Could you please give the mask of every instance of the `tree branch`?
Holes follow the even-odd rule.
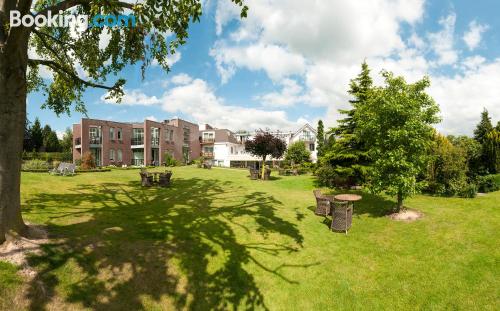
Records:
[[[44,65],[59,73],[63,73],[69,76],[73,79],[89,87],[99,88],[108,90],[115,91],[117,90],[117,86],[108,86],[87,81],[81,78],[74,72],[64,67],[56,62],[51,60],[33,59],[29,59],[28,62],[31,65]]]
[[[64,50],[64,55],[66,58],[66,60],[63,60],[58,52],[54,50],[54,49],[45,39],[41,34],[42,33],[34,29],[33,31],[37,36],[40,40],[45,48],[49,50],[54,56],[56,58],[62,63],[69,62],[71,62],[66,52],[65,47],[63,44],[62,47]],[[49,37],[53,38],[50,36],[49,36]]]
[[[64,11],[78,5],[90,4],[92,0],[64,0],[52,6],[46,8],[36,14],[35,15],[35,16],[42,15],[47,16],[49,12],[52,14],[57,14],[60,10]],[[123,8],[127,8],[132,10],[135,4],[123,2],[117,1],[119,2],[113,3],[115,4],[119,7]]]

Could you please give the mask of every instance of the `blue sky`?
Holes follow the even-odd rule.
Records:
[[[488,109],[495,122],[500,119],[500,20],[496,15],[500,10],[500,0],[463,1],[385,0],[350,1],[248,0],[249,17],[243,21],[238,20],[237,9],[227,0],[209,0],[204,2],[205,11],[200,23],[192,24],[188,42],[172,60],[172,70],[168,74],[156,66],[149,68],[143,81],[138,66],[129,66],[121,74],[127,80],[125,97],[122,104],[117,105],[104,99],[103,90],[88,90],[84,97],[89,117],[120,121],[139,121],[145,118],[161,120],[178,116],[195,122],[233,129],[279,128],[294,129],[306,122],[313,124],[322,118],[328,126],[333,126],[338,118],[338,109],[347,107],[348,96],[347,89],[349,80],[359,72],[360,63],[366,58],[376,83],[381,83],[379,72],[384,68],[406,77],[408,81],[414,81],[425,75],[430,75],[432,85],[429,91],[441,108],[442,122],[437,126],[440,131],[449,134],[471,134],[484,106]],[[52,111],[40,109],[45,97],[42,93],[31,93],[28,99],[28,116],[31,121],[36,117],[61,132],[83,116],[75,112],[57,117]]]

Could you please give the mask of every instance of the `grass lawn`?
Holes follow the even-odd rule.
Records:
[[[363,193],[363,200],[355,204],[353,226],[348,235],[329,232],[327,220],[314,215],[313,178],[309,176],[275,178],[271,181],[250,181],[245,170],[218,169],[206,170],[191,167],[174,168],[173,185],[169,188],[141,189],[137,170],[79,174],[73,177],[60,177],[34,173],[22,173],[22,200],[24,217],[28,222],[46,224],[57,243],[44,246],[42,255],[32,256],[29,262],[40,272],[36,278],[23,284],[15,274],[15,267],[0,262],[0,307],[10,310],[28,308],[34,309],[157,310],[190,309],[196,310],[231,309],[311,310],[342,309],[433,309],[494,310],[500,305],[500,227],[500,191],[473,199],[417,196],[407,201],[406,205],[424,212],[424,219],[411,223],[395,222],[383,216],[393,203],[385,198]]]

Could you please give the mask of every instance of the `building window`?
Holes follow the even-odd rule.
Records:
[[[172,142],[174,141],[174,130],[170,130],[170,140],[169,138],[170,142]]]
[[[97,127],[90,127],[89,130],[89,134],[90,144],[101,144],[101,140],[100,129]]]
[[[190,128],[188,127],[184,127],[183,130],[183,140],[184,144],[189,144],[190,142]]]
[[[132,145],[143,145],[144,143],[144,129],[140,128],[134,128],[132,134]]]
[[[122,130],[123,129],[119,128],[117,130],[117,138],[118,140],[122,140]]]
[[[315,149],[315,145],[313,144],[309,144],[309,149],[310,151],[314,151]]]
[[[123,150],[119,149],[117,151],[117,160],[118,162],[122,162],[123,160],[122,155],[122,151]]]
[[[235,153],[234,152],[233,147],[231,147],[231,154]]]
[[[153,146],[158,146],[160,141],[160,130],[159,128],[151,127],[151,142]]]
[[[165,141],[168,142],[169,142],[170,136],[170,131],[169,129],[165,129],[164,134],[165,132]]]
[[[110,155],[109,153],[110,159],[110,161],[114,161],[115,157],[115,154],[114,149],[110,149]]]
[[[114,140],[115,139],[114,132],[114,128],[112,127],[110,127],[110,133],[109,131],[110,135],[110,140]]]

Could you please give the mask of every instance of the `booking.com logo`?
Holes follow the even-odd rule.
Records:
[[[30,14],[22,16],[20,12],[16,10],[10,11],[10,27],[20,27],[18,26],[30,27],[34,26],[39,27],[68,27],[72,25],[77,25],[85,29],[89,27],[136,27],[136,18],[133,14],[127,15],[120,15],[107,14],[103,15],[99,14],[95,15],[91,18],[87,15],[70,15],[66,14],[62,11],[54,15],[49,11],[47,15],[32,15]]]

